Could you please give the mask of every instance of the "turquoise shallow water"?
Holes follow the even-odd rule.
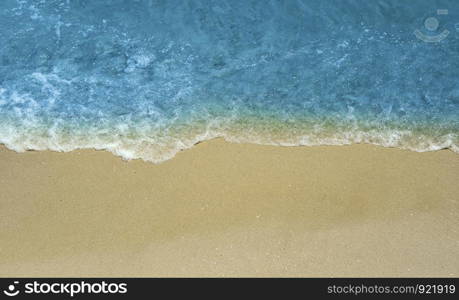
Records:
[[[157,162],[173,157],[177,152],[207,139],[222,137],[229,141],[291,146],[308,145],[368,143],[421,151],[449,148],[459,153],[459,30],[459,1],[419,1],[366,1],[362,0],[208,1],[36,0],[2,0],[0,7],[0,142],[17,151],[28,149],[66,151],[82,148],[106,149],[127,159],[137,158]]]

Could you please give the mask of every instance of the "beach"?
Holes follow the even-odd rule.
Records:
[[[281,276],[331,277],[344,276],[415,276],[459,276],[459,155],[449,150],[422,153],[363,144],[346,146],[285,147],[229,143],[219,138],[197,145],[158,165],[140,160],[126,161],[105,151],[77,150],[68,153],[31,151],[17,153],[2,147],[0,155],[0,276],[86,276],[120,277],[127,276],[192,276]]]

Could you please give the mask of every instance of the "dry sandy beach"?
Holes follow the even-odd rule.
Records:
[[[63,153],[33,151],[19,154],[1,147],[0,154],[0,276],[459,276],[459,155],[447,150],[423,153],[365,145],[316,147],[280,147],[226,143],[220,139],[200,144],[159,165],[138,161],[124,161],[108,152],[85,150]]]

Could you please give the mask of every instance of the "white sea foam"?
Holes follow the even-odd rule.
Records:
[[[109,135],[107,136],[89,133],[72,136],[63,136],[53,127],[49,128],[46,134],[37,134],[41,129],[34,129],[26,131],[13,126],[2,126],[0,130],[0,142],[10,149],[19,152],[23,152],[27,150],[47,150],[63,152],[67,152],[79,149],[92,149],[108,151],[127,160],[140,159],[155,163],[159,163],[172,158],[179,152],[190,148],[197,143],[220,137],[229,142],[282,146],[312,146],[327,145],[372,144],[387,147],[393,147],[420,152],[449,149],[459,154],[458,137],[455,133],[433,138],[423,135],[415,136],[410,130],[398,131],[365,131],[342,132],[327,136],[307,135],[301,135],[283,139],[267,135],[257,135],[253,132],[249,133],[231,134],[226,130],[216,129],[211,126],[201,133],[188,136],[176,137],[159,137],[157,133],[157,141],[152,135],[138,136],[131,138]]]

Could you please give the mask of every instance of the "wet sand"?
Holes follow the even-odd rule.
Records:
[[[0,147],[0,276],[459,276],[459,155],[447,150],[423,153],[365,145],[316,147],[280,147],[226,143],[219,139],[200,144],[159,165],[138,161],[125,161],[105,151],[84,150],[67,153],[35,152],[18,153]]]

